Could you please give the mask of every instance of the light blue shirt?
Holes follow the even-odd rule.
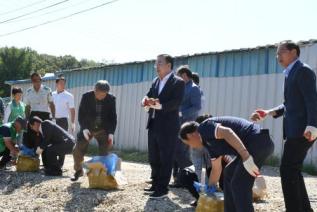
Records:
[[[186,121],[194,121],[197,117],[201,108],[201,91],[199,87],[195,84],[194,84],[192,80],[189,80],[185,85],[185,89],[183,99],[180,108],[181,114],[182,112],[182,117],[181,119],[182,123]]]
[[[287,78],[290,72],[294,65],[299,59],[296,59],[296,60],[289,64],[286,68],[286,69],[283,70],[283,72],[286,78]]]

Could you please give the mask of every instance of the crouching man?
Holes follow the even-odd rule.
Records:
[[[22,130],[26,128],[26,121],[22,118],[19,115],[15,120],[14,122],[10,122],[2,125],[0,127],[0,158],[1,156],[0,165],[0,169],[4,169],[5,168],[7,163],[11,160],[11,155],[16,156],[18,155],[19,151],[17,147],[15,145],[16,140],[19,134]]]
[[[43,143],[43,138],[40,132],[34,132],[36,131],[32,130],[32,126],[34,125],[34,120],[32,120],[32,125],[31,127],[31,122],[28,122],[27,126],[27,130],[23,133],[23,139],[22,144],[20,148],[20,153],[23,155],[32,156],[30,157],[35,157],[39,156],[36,154],[37,147],[39,147],[41,143],[42,141]]]
[[[83,175],[82,164],[83,160],[88,148],[89,142],[93,137],[97,140],[98,144],[99,151],[99,155],[102,156],[107,155],[109,151],[113,144],[113,136],[116,126],[117,122],[116,105],[116,100],[114,96],[109,93],[110,89],[109,83],[105,80],[99,80],[95,85],[94,90],[83,94],[80,104],[79,108],[78,119],[80,127],[80,130],[77,136],[77,142],[73,151],[74,163],[75,175],[70,179],[73,181],[77,181],[79,177]]]
[[[33,131],[41,134],[42,140],[36,150],[36,154],[42,155],[42,159],[45,171],[45,175],[52,176],[62,176],[62,167],[63,165],[60,160],[62,158],[67,154],[69,154],[72,152],[75,142],[73,136],[67,132],[55,123],[49,120],[42,121],[40,118],[35,116],[31,118],[29,122],[30,128],[30,134],[32,130]]]
[[[214,117],[206,120],[200,124],[193,122],[184,123],[181,127],[180,136],[184,143],[188,145],[192,148],[201,148],[205,147],[208,151],[212,161],[212,165],[211,174],[209,180],[209,186],[214,186],[219,180],[222,170],[222,157],[225,155],[236,155],[237,157],[228,165],[224,168],[224,193],[225,199],[224,203],[225,211],[250,212],[254,211],[252,203],[252,189],[256,176],[260,174],[259,171],[265,160],[273,151],[274,145],[270,138],[268,130],[261,130],[259,125],[255,124],[244,119],[233,117]]]

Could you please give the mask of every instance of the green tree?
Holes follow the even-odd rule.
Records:
[[[46,54],[39,54],[35,51],[29,48],[3,47],[5,48],[0,48],[0,96],[10,96],[10,87],[4,84],[5,81],[10,80],[17,80],[29,78],[30,72],[37,72],[43,75],[46,73],[54,73],[60,70],[64,70],[85,67],[89,67],[102,65],[91,60],[83,59],[79,61],[74,57],[70,55],[60,56],[58,57]]]
[[[20,79],[24,79],[29,76],[29,74],[32,70],[32,65],[33,57],[32,50],[28,48],[24,48],[20,49],[13,47],[10,48],[7,47],[0,49],[0,95],[4,95],[9,96],[10,94],[10,87],[4,84],[4,81],[12,79],[16,80]]]

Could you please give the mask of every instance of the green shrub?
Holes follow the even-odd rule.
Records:
[[[264,164],[270,166],[276,167],[280,165],[280,160],[277,156],[273,155],[271,156],[266,160]]]
[[[317,173],[317,169],[314,165],[310,164],[305,164],[303,167],[303,172],[305,172],[311,175],[315,175],[316,177]]]

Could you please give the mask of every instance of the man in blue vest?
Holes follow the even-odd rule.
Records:
[[[200,124],[196,122],[187,122],[182,125],[180,131],[180,136],[184,143],[188,145],[192,148],[199,149],[206,148],[211,158],[211,172],[207,188],[208,191],[215,190],[215,184],[219,181],[222,171],[222,160],[225,155],[233,155],[237,156],[233,161],[224,168],[223,182],[224,186],[224,197],[225,195],[224,207],[226,212],[253,212],[254,210],[252,203],[252,188],[256,177],[260,174],[259,170],[269,155],[273,152],[274,146],[269,134],[269,130],[262,130],[259,125],[253,123],[241,118],[226,116],[228,117],[215,117],[207,119]]]

